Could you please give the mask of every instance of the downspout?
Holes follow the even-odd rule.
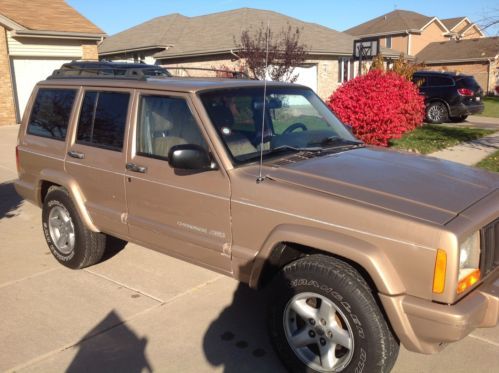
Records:
[[[233,49],[230,49],[230,54],[234,56],[239,60],[241,60],[241,57],[236,54]]]

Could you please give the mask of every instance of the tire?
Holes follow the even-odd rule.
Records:
[[[467,119],[468,115],[462,115],[460,116],[454,117],[450,117],[450,120],[454,123],[458,123],[463,122]]]
[[[65,266],[72,269],[80,269],[95,264],[100,261],[104,253],[106,244],[106,235],[102,233],[96,233],[89,230],[82,221],[66,189],[60,187],[52,186],[49,189],[44,202],[42,213],[42,223],[44,235],[50,250],[56,259]]]
[[[434,102],[429,104],[426,109],[426,121],[429,123],[436,124],[440,123],[445,122],[449,119],[449,115],[447,107],[443,102],[437,101],[439,102]]]
[[[283,362],[291,372],[390,372],[398,356],[399,346],[373,296],[372,290],[358,272],[345,262],[323,255],[312,255],[288,264],[273,280],[270,296],[273,300],[269,307],[269,332],[274,347]],[[321,351],[325,352],[326,358],[320,358]]]

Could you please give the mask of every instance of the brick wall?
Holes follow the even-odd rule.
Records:
[[[98,51],[97,46],[94,42],[93,44],[82,44],[82,59],[87,60],[98,60]]]
[[[8,53],[6,35],[6,30],[0,25],[0,125],[12,124],[16,123],[16,118],[14,102],[13,85],[10,68],[10,61]]]

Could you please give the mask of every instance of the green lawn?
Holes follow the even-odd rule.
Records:
[[[499,96],[495,97],[490,96],[492,97],[485,97],[483,98],[484,106],[484,110],[482,114],[479,115],[483,116],[499,118]]]
[[[498,150],[477,164],[476,163],[476,167],[479,167],[490,171],[499,172],[499,150]]]
[[[390,146],[399,149],[414,151],[423,154],[434,152],[457,144],[461,142],[474,140],[495,132],[490,130],[471,128],[463,128],[434,125],[425,125],[409,133],[405,134],[402,138],[390,141]]]

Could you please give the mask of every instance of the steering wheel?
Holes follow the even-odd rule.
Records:
[[[306,125],[300,122],[298,122],[291,125],[282,132],[282,134],[287,134],[292,132],[298,129],[300,129],[303,131],[307,131],[308,129]]]

